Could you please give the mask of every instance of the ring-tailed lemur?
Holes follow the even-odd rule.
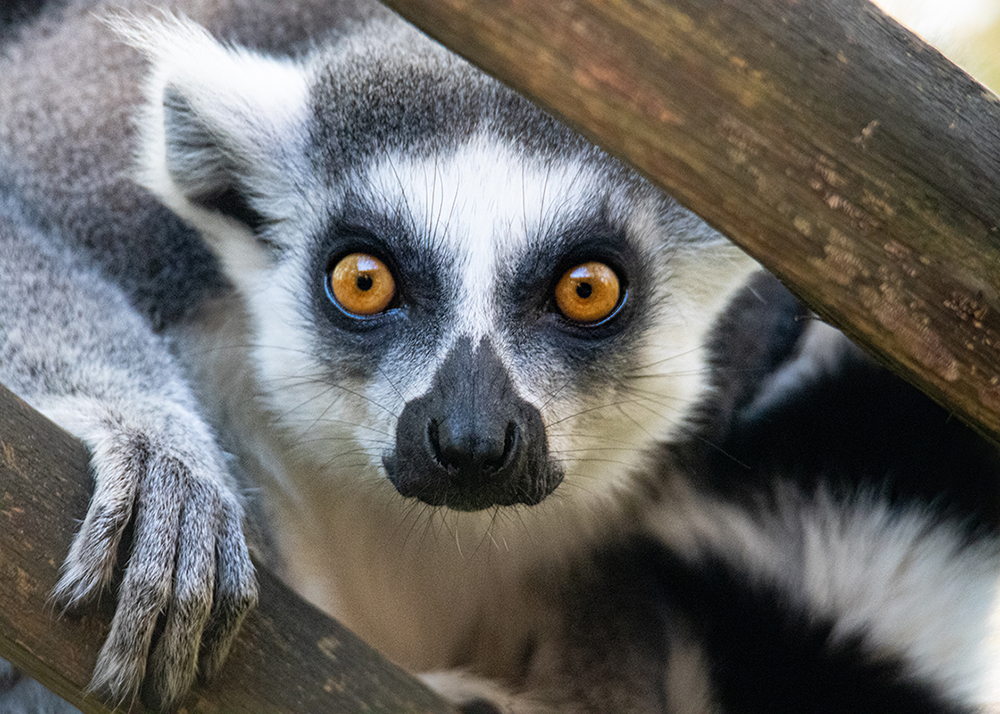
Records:
[[[0,82],[0,380],[85,440],[95,456],[96,496],[67,562],[60,590],[67,600],[86,600],[107,585],[121,529],[134,520],[135,534],[112,632],[99,661],[94,684],[127,697],[145,676],[163,705],[179,700],[196,675],[216,670],[255,592],[227,462],[245,475],[270,528],[273,563],[296,589],[470,711],[551,712],[959,712],[976,702],[987,661],[982,641],[996,580],[997,458],[995,452],[858,355],[838,334],[811,320],[781,288],[759,276],[737,295],[756,265],[699,220],[545,114],[369,2],[173,2],[216,35],[172,16],[100,20],[110,2],[67,0],[4,42]],[[878,394],[886,394],[878,417],[852,412]]]

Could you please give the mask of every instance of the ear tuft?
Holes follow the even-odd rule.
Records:
[[[275,58],[219,43],[203,28],[189,20],[165,12],[152,18],[119,13],[107,20],[116,32],[150,59],[151,70],[146,87],[146,105],[139,115],[139,180],[178,213],[197,225],[217,222],[220,213],[255,230],[268,221],[279,221],[281,201],[300,188],[308,173],[306,150],[310,74],[307,66],[289,59]]]

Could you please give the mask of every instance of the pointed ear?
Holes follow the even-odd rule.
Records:
[[[306,65],[291,60],[268,57],[243,49],[224,46],[194,22],[166,14],[156,18],[116,17],[110,21],[117,32],[149,58],[152,69],[146,86],[147,103],[138,118],[140,139],[139,158],[139,179],[176,212],[209,233],[218,233],[220,215],[255,230],[268,223],[282,221],[282,207],[305,203],[291,195],[307,188],[312,174],[308,168],[307,152],[310,73]]]

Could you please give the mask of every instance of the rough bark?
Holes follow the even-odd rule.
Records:
[[[1000,437],[1000,143],[1000,109],[995,96],[865,0],[552,0],[383,0],[421,28],[551,111],[637,168],[753,255],[820,313],[929,394],[994,438]]]

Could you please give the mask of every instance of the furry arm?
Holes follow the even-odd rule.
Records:
[[[101,643],[107,637],[114,599],[104,598],[99,612],[90,612],[79,618],[58,615],[49,599],[59,575],[59,566],[86,510],[92,484],[87,468],[88,457],[82,445],[0,385],[0,574],[0,656],[7,659],[88,714],[105,714],[112,709],[85,692]],[[186,711],[351,712],[367,710],[445,714],[452,710],[422,685],[392,665],[345,628],[307,604],[259,566],[260,607],[248,616],[229,658],[210,687],[197,689],[182,702]]]

